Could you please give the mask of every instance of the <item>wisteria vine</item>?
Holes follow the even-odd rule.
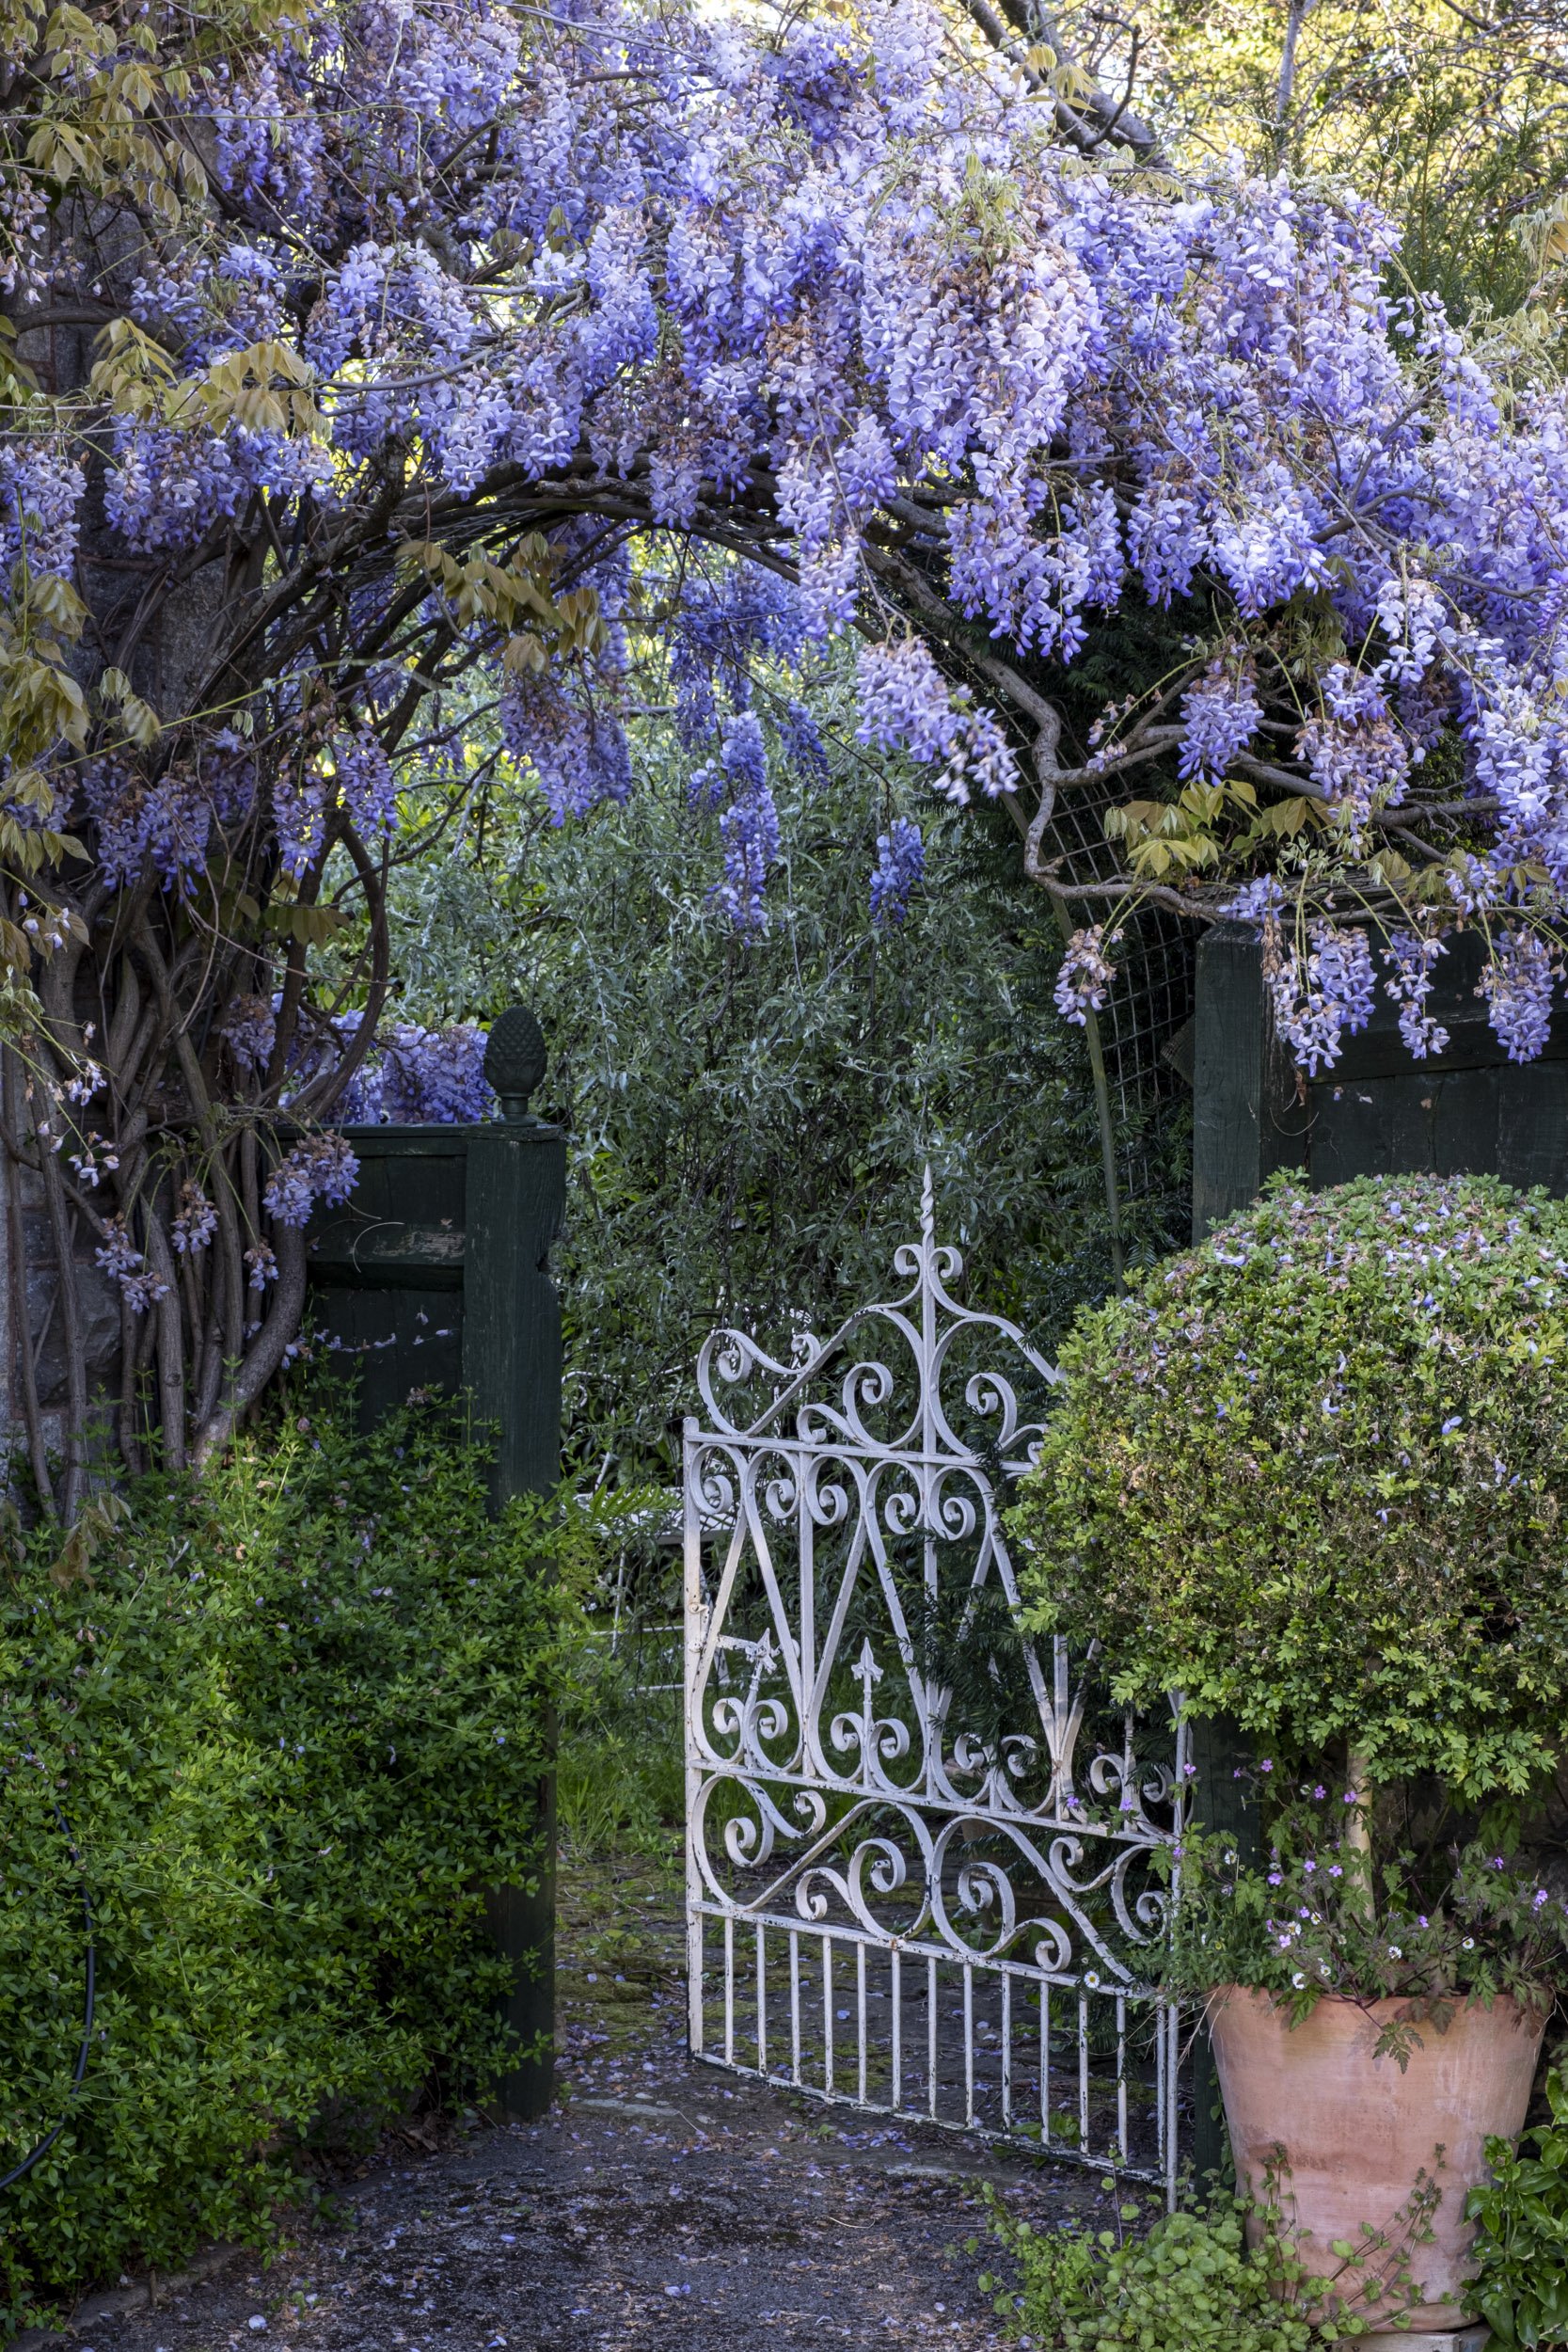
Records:
[[[276,1121],[482,1109],[466,1050],[387,1028],[386,878],[393,863],[436,846],[474,771],[448,717],[454,692],[494,710],[497,746],[562,824],[634,789],[640,715],[665,710],[697,757],[692,822],[712,827],[714,919],[758,933],[782,846],[772,779],[827,757],[799,681],[819,647],[857,634],[858,757],[915,761],[947,802],[1000,803],[1018,825],[1026,868],[1077,921],[1057,996],[1069,1020],[1103,1002],[1136,904],[1255,922],[1280,1025],[1307,1069],[1328,1067],[1384,987],[1413,1054],[1441,1050],[1430,979],[1455,928],[1484,933],[1487,1012],[1508,1053],[1539,1052],[1560,961],[1568,790],[1561,616],[1568,589],[1568,419],[1523,338],[1467,343],[1433,301],[1401,293],[1391,224],[1356,197],[1227,171],[1180,183],[1133,115],[1070,105],[1013,39],[1030,11],[883,0],[726,16],[671,0],[571,0],[548,13],[492,0],[317,0],[289,15],[253,1],[217,49],[173,9],[7,18],[14,87],[37,105],[31,142],[0,157],[4,279],[17,338],[1,340],[0,549],[7,574],[3,952],[42,1004],[27,1054],[8,1057],[5,1141],[64,1235],[84,1220],[125,1305],[123,1443],[135,1450],[135,1380],[151,1363],[171,1458],[219,1445],[291,1345],[304,1289],[298,1211],[349,1180],[330,1142],[273,1145]],[[1063,690],[1089,633],[1132,605],[1172,613],[1174,659],[1075,739]],[[925,872],[919,829],[902,818],[879,835],[870,911],[900,921]],[[1056,820],[1080,794],[1107,808],[1104,852],[1085,856]],[[347,980],[325,992],[314,952],[337,930],[361,943]],[[89,1054],[104,1073],[89,1115],[63,1088]],[[84,1473],[78,1381],[67,1490]],[[109,91],[133,130],[103,129]]]

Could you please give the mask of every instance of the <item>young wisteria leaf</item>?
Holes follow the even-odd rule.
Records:
[[[1305,796],[1291,796],[1259,809],[1251,831],[1251,838],[1294,839],[1310,827],[1325,822],[1324,813],[1316,802]]]
[[[112,52],[115,43],[108,28],[73,6],[60,5],[52,11],[43,29],[40,46],[65,66],[84,56],[102,56]]]
[[[1092,76],[1075,60],[1064,60],[1052,69],[1050,77],[1056,95],[1068,103],[1076,105],[1087,103],[1096,97],[1096,86]]]
[[[311,946],[321,946],[330,939],[342,928],[345,918],[341,910],[332,905],[295,905],[269,907],[264,915],[264,927],[270,933]]]
[[[508,639],[502,654],[503,666],[510,673],[521,673],[536,675],[542,673],[547,665],[548,657],[543,644],[532,632],[526,631]]]

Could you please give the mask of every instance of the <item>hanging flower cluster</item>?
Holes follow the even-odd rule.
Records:
[[[870,893],[872,919],[879,925],[899,924],[905,919],[913,891],[925,876],[927,861],[925,843],[918,825],[907,818],[895,818],[888,832],[877,837],[878,860],[871,878]]]
[[[383,1024],[374,1045],[354,1074],[336,1114],[350,1123],[445,1123],[482,1120],[494,1115],[497,1100],[483,1071],[486,1032],[475,1024],[458,1023],[436,1030],[407,1023]],[[349,1016],[341,1025],[345,1041],[357,1025],[357,1016]]]
[[[299,1229],[305,1226],[318,1199],[328,1205],[341,1205],[348,1197],[360,1170],[357,1158],[342,1135],[330,1133],[308,1136],[291,1148],[277,1166],[264,1189],[263,1200],[267,1212],[278,1223]]]
[[[215,1208],[194,1179],[187,1179],[182,1184],[179,1207],[172,1221],[171,1235],[174,1248],[182,1255],[194,1256],[207,1248],[217,1227],[218,1219]]]
[[[132,1311],[142,1314],[167,1295],[168,1287],[149,1268],[145,1253],[135,1247],[125,1216],[116,1215],[105,1220],[105,1240],[94,1252],[98,1266],[116,1282]]]
[[[1225,776],[1237,754],[1250,742],[1264,717],[1250,667],[1228,671],[1221,660],[1215,660],[1183,695],[1183,728],[1178,772],[1183,779],[1201,773],[1216,779]]]
[[[1251,758],[1279,683],[1250,631],[1298,598],[1318,598],[1335,618],[1299,728],[1298,773],[1354,856],[1448,725],[1462,739],[1486,820],[1467,848],[1466,904],[1508,916],[1526,860],[1550,878],[1520,920],[1539,930],[1568,868],[1568,739],[1549,689],[1568,446],[1560,391],[1527,384],[1506,402],[1435,305],[1385,291],[1394,230],[1370,204],[1231,175],[1185,192],[1063,167],[1053,119],[1003,57],[978,49],[959,65],[934,10],[863,0],[852,11],[743,24],[595,0],[544,34],[499,0],[424,0],[392,19],[375,6],[319,6],[248,62],[207,70],[221,207],[205,236],[169,237],[135,284],[132,316],[177,351],[185,378],[264,349],[292,354],[310,411],[226,421],[211,404],[123,400],[111,428],[108,511],[134,549],[189,549],[263,494],[276,518],[352,513],[391,466],[415,500],[450,505],[520,481],[545,493],[570,473],[577,518],[546,527],[597,614],[575,619],[550,662],[524,647],[502,682],[501,724],[559,822],[631,788],[623,711],[632,590],[626,526],[595,534],[594,513],[622,514],[656,553],[661,532],[741,542],[758,490],[793,585],[740,563],[672,564],[664,643],[683,733],[714,739],[725,874],[714,896],[742,930],[757,930],[777,823],[764,778],[738,782],[731,730],[752,716],[750,674],[880,610],[926,617],[910,578],[1011,651],[1071,660],[1089,616],[1135,588],[1164,605],[1204,583],[1231,605],[1237,634],[1188,684],[1178,771],[1216,780]],[[863,742],[927,763],[938,789],[958,802],[1015,790],[1027,735],[951,684],[906,620],[881,621],[860,660]],[[370,678],[324,752],[277,766],[269,807],[286,873],[303,877],[323,855],[338,811],[367,835],[397,823],[396,792]],[[148,863],[176,884],[201,866],[217,816],[205,761],[198,773],[92,786],[104,863],[123,882]],[[84,488],[70,443],[39,438],[8,454],[0,523],[40,566],[69,563]],[[457,584],[435,568],[431,593],[459,629],[503,645],[493,582]],[[1525,1044],[1517,954],[1491,1003]],[[385,592],[367,578],[352,589],[371,618]],[[1453,900],[1416,928],[1439,936]]]
[[[1110,953],[1123,936],[1118,928],[1106,936],[1106,926],[1099,923],[1076,933],[1068,946],[1056,981],[1053,997],[1058,1010],[1069,1021],[1082,1026],[1087,1010],[1102,1009],[1116,975]]]

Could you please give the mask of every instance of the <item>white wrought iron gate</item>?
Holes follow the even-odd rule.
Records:
[[[1178,2016],[1139,1977],[1140,1949],[1159,1929],[1166,1895],[1150,1858],[1179,1829],[1185,1776],[1181,1735],[1167,1728],[1168,1756],[1140,1757],[1132,1718],[1108,1710],[1088,1660],[1076,1675],[1060,1640],[1042,1652],[1018,1627],[1018,1594],[1000,1515],[1038,1441],[1045,1392],[1059,1376],[1005,1319],[964,1310],[949,1294],[962,1259],[935,1241],[927,1173],[919,1241],[895,1252],[902,1296],[858,1311],[824,1343],[803,1333],[787,1366],[735,1328],[712,1334],[698,1361],[708,1426],[686,1423],[684,1485],[689,2042],[695,2056],[838,2103],[1042,2146],[1057,2155],[1175,2183]]]

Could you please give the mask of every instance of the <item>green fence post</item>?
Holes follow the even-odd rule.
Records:
[[[546,1047],[536,1021],[525,1008],[513,1007],[494,1024],[485,1057],[485,1073],[500,1100],[501,1118],[471,1130],[467,1163],[463,1379],[478,1420],[497,1425],[499,1438],[492,1489],[496,1508],[521,1492],[549,1492],[560,1478],[562,1359],[561,1310],[547,1262],[565,1213],[565,1139],[562,1131],[529,1115],[527,1100],[544,1074]],[[541,2046],[497,2083],[499,2104],[509,2114],[531,2119],[548,2109],[553,2083],[555,1896],[555,1775],[552,1768],[540,1785],[540,1843],[535,1885],[504,1885],[487,1892],[486,1915],[500,1950],[514,1966],[505,2016],[524,2045]]]
[[[1227,1217],[1250,1206],[1267,1179],[1278,1169],[1306,1166],[1309,1122],[1288,1055],[1275,1033],[1257,946],[1249,930],[1239,924],[1219,924],[1208,930],[1199,944],[1194,1036],[1193,1239],[1197,1242]]]
[[[360,1373],[359,1418],[369,1431],[418,1389],[469,1396],[475,1417],[499,1432],[490,1492],[497,1511],[515,1494],[552,1490],[559,1477],[562,1348],[560,1309],[547,1261],[564,1214],[565,1142],[562,1131],[529,1115],[528,1098],[545,1071],[544,1041],[531,1012],[514,1007],[496,1022],[486,1055],[486,1073],[501,1101],[499,1120],[469,1124],[350,1126],[344,1130],[360,1157],[361,1176],[348,1203],[317,1211],[306,1238],[314,1305],[330,1341]],[[542,2055],[512,2070],[497,2087],[506,2112],[532,2117],[547,2108],[552,2087],[555,1789],[553,1770],[540,1784],[538,1883],[487,1889],[485,1914],[499,1947],[515,1964],[506,2015],[526,2046],[542,2036]]]

